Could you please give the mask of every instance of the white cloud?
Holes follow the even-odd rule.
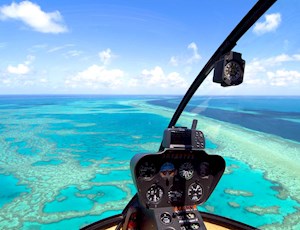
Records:
[[[41,83],[45,83],[45,84],[49,82],[49,80],[45,77],[40,77],[42,78],[38,79],[38,82]]]
[[[288,85],[292,83],[295,84],[299,84],[300,82],[300,72],[292,70],[289,71],[284,69],[279,69],[281,70],[277,70],[274,72],[270,72],[272,71],[267,72],[267,75],[270,81],[270,84],[274,86],[284,86]]]
[[[297,61],[297,55],[289,55],[285,54],[281,54],[267,59],[265,61],[267,65],[273,65],[282,64],[283,62],[296,61]]]
[[[251,79],[246,78],[245,82],[246,84],[255,85],[264,85],[268,82],[264,79],[260,79],[256,78],[257,79],[249,78]]]
[[[281,67],[283,63],[300,62],[300,54],[289,55],[285,54],[281,54],[276,56],[264,59],[256,59],[252,60],[249,64],[246,64],[245,75],[244,79],[246,84],[261,85],[281,86],[285,86],[293,84],[300,84],[300,72],[297,70],[286,70]]]
[[[138,79],[132,78],[133,79],[129,79],[128,84],[127,83],[128,87],[130,87],[130,88],[139,86],[139,82]]]
[[[35,57],[31,55],[28,55],[24,63],[19,64],[15,66],[9,65],[7,68],[7,72],[10,74],[23,75],[28,74],[31,70],[29,66],[30,66],[33,61],[34,61]]]
[[[103,51],[99,52],[99,56],[101,60],[101,62],[105,65],[106,65],[110,64],[111,60],[113,57],[114,56],[109,48]]]
[[[7,86],[10,86],[11,84],[11,79],[2,79],[2,83]]]
[[[245,70],[244,82],[247,84],[251,84],[264,83],[261,78],[258,79],[256,78],[262,75],[265,75],[266,71],[266,67],[264,65],[265,62],[262,61],[258,59],[253,59],[250,63],[246,63]]]
[[[71,50],[65,53],[66,58],[67,57],[73,57],[80,56],[82,52],[77,50]]]
[[[49,53],[55,52],[61,50],[65,49],[69,47],[73,47],[75,45],[71,44],[65,44],[67,45],[57,46],[52,48],[47,51]]]
[[[30,68],[26,65],[22,64],[19,64],[16,66],[9,65],[7,68],[8,73],[13,74],[22,75],[26,74],[30,72]]]
[[[187,88],[188,85],[185,79],[181,77],[179,73],[175,72],[172,72],[168,74],[165,74],[162,68],[158,66],[156,66],[156,67],[150,70],[143,69],[142,74],[142,79],[145,85],[152,87],[167,88],[177,87],[178,88]]]
[[[85,86],[89,88],[116,88],[123,84],[122,83],[124,75],[123,71],[119,69],[108,69],[104,66],[92,65],[85,70],[66,80],[65,83],[68,86],[75,88],[83,86]]]
[[[200,54],[198,53],[198,49],[197,45],[193,42],[189,44],[187,48],[190,49],[194,50],[193,51],[193,56],[187,60],[187,63],[191,64],[192,63],[199,61],[201,58]]]
[[[276,30],[281,22],[281,14],[279,13],[275,13],[273,14],[269,14],[265,15],[265,21],[263,22],[257,22],[254,26],[253,32],[259,35],[269,32],[274,31]]]
[[[36,50],[34,49],[44,49],[48,47],[48,45],[46,44],[35,44],[37,45],[33,45],[32,48],[32,49]]]
[[[36,31],[44,33],[62,33],[67,31],[66,26],[62,24],[63,19],[59,11],[52,12],[48,13],[42,11],[40,6],[36,4],[29,1],[23,1],[18,4],[14,2],[9,5],[5,5],[0,8],[0,20],[12,19],[19,20],[32,28]]]
[[[35,56],[31,55],[28,55],[24,63],[24,64],[28,66],[29,65],[35,60]]]
[[[300,54],[296,54],[292,56],[293,58],[293,60],[298,61],[300,61]]]
[[[195,42],[191,42],[187,47],[188,50],[192,50],[192,55],[188,54],[187,56],[187,54],[183,56],[172,56],[169,61],[169,64],[173,66],[183,65],[185,66],[189,66],[194,63],[196,63],[202,58],[198,51],[198,48]]]
[[[169,64],[171,64],[173,66],[178,66],[178,59],[176,57],[172,56],[170,59]]]

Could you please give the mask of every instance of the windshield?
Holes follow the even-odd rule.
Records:
[[[212,73],[200,87],[186,107],[176,126],[190,127],[193,119],[198,119],[198,128],[206,134],[206,149],[208,153],[224,156],[227,163],[225,173],[216,189],[208,201],[199,207],[199,210],[212,213],[234,219],[262,229],[300,229],[299,179],[300,140],[300,101],[299,92],[300,88],[299,61],[299,48],[291,49],[290,45],[293,37],[293,44],[299,44],[298,32],[288,30],[290,25],[285,25],[283,15],[279,13],[283,3],[278,3],[265,15],[265,19],[260,21],[249,30],[236,46],[235,50],[241,52],[246,62],[244,83],[238,86],[228,87],[223,87],[212,82]],[[178,97],[168,100],[156,101],[155,104],[175,108],[178,103]],[[278,22],[278,27],[270,34],[265,26],[271,19]],[[268,36],[272,36],[272,42],[266,43]]]
[[[3,0],[0,4],[0,207],[0,229],[77,229],[104,218],[120,213],[136,192],[131,177],[129,166],[130,159],[137,153],[154,153],[158,151],[163,133],[183,95],[206,62],[220,44],[256,1],[248,1],[241,4],[225,1],[161,2],[132,1],[126,4],[120,1],[66,1],[17,1]],[[190,127],[193,119],[198,119],[198,129],[202,130],[206,138],[206,152],[223,156],[226,161],[226,171],[210,198],[199,210],[231,218],[264,229],[300,229],[299,173],[300,147],[299,127],[300,121],[300,78],[299,4],[297,0],[277,2],[238,43],[234,50],[241,53],[246,62],[244,81],[242,85],[228,88],[212,83],[212,73],[202,84],[178,121],[176,125]]]

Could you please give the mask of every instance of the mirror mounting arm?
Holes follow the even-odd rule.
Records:
[[[232,31],[215,52],[195,79],[181,101],[174,114],[168,126],[170,128],[176,125],[176,123],[184,109],[196,91],[211,71],[214,67],[215,62],[221,59],[224,55],[232,50],[235,46],[237,42],[248,30],[277,0],[259,0]],[[160,151],[164,149],[161,144]]]

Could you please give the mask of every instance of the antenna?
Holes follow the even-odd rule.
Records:
[[[195,130],[197,126],[197,122],[199,122],[195,119],[194,118],[191,129],[194,129]]]

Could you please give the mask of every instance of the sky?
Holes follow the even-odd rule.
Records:
[[[125,2],[121,0],[82,1],[76,0],[50,0],[22,1],[0,0],[0,94],[167,94],[184,94],[202,68],[214,52],[231,31],[256,2],[252,0],[241,1],[231,0],[192,0],[188,1],[170,0],[161,1],[155,0],[134,0]],[[244,83],[239,86],[224,88],[212,82],[212,73],[198,90],[197,94],[228,95],[300,95],[300,0],[282,0],[275,3],[244,36],[233,50],[241,53],[246,62]]]

